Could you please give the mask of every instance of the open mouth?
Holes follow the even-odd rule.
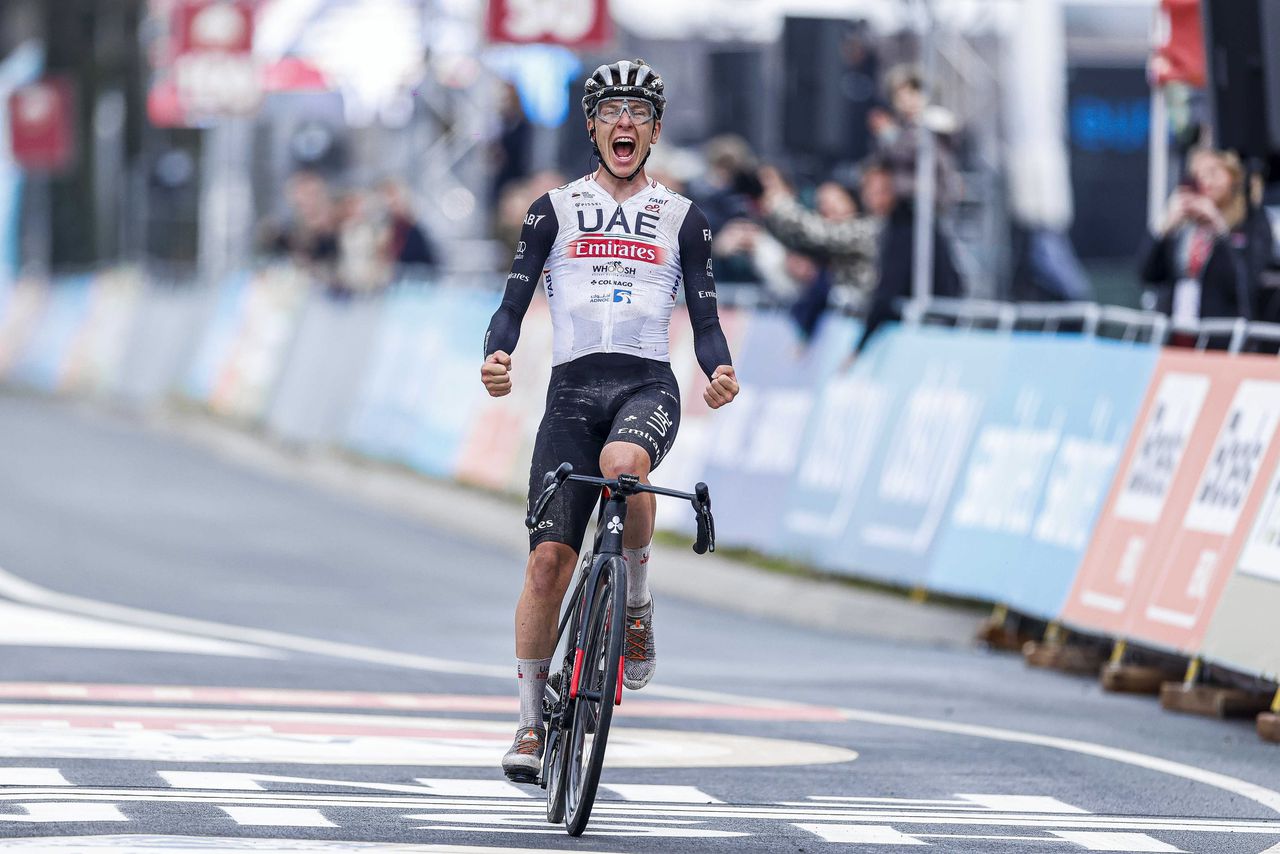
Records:
[[[636,148],[636,142],[633,138],[627,137],[618,137],[612,141],[612,152],[618,163],[624,165],[629,163],[634,159]]]

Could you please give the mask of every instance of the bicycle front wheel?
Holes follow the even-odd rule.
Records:
[[[621,664],[625,626],[625,568],[621,557],[610,557],[588,599],[589,605],[573,723],[563,748],[566,753],[564,775],[566,826],[570,835],[579,836],[585,830],[596,795],[614,706],[621,690]]]

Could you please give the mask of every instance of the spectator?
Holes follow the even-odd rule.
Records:
[[[916,194],[916,172],[922,134],[926,132],[934,133],[937,168],[936,198],[939,206],[947,206],[958,195],[956,174],[950,140],[956,129],[955,117],[947,109],[926,103],[922,78],[916,68],[899,65],[890,70],[886,76],[886,86],[892,106],[892,113],[881,108],[872,110],[867,120],[875,138],[875,157],[889,169],[893,179],[893,188],[899,204],[913,205]]]
[[[377,187],[386,210],[387,228],[382,249],[383,256],[390,265],[434,265],[438,261],[424,230],[414,216],[407,190],[403,184],[391,179],[385,179]]]
[[[390,279],[390,265],[380,251],[384,238],[385,223],[373,209],[369,194],[361,189],[344,194],[339,204],[340,220],[338,232],[338,249],[337,281],[333,285],[334,293],[369,293],[385,285]]]
[[[328,281],[332,278],[338,257],[337,214],[328,187],[324,179],[314,172],[302,171],[291,176],[286,186],[286,195],[291,211],[290,220],[282,227],[267,225],[261,241],[268,252],[287,255],[296,263],[319,278]]]
[[[801,205],[778,171],[771,166],[760,170],[759,179],[764,189],[760,202],[765,227],[787,248],[813,255],[830,263],[834,288],[843,304],[859,307],[864,304],[874,285],[876,274],[876,245],[881,221],[874,212],[868,216],[859,216],[856,203],[845,188],[831,181],[820,186],[816,197],[818,211],[811,211]]]
[[[755,156],[746,141],[737,135],[726,134],[711,138],[706,145],[707,170],[705,176],[690,183],[689,194],[707,216],[711,229],[718,233],[728,221],[739,218],[750,219],[753,213],[751,198],[759,193],[759,186],[756,178],[757,164]]]
[[[1232,153],[1197,147],[1190,154],[1187,177],[1169,198],[1159,233],[1153,236],[1144,254],[1140,277],[1156,291],[1157,307],[1171,314],[1176,327],[1192,327],[1202,318],[1227,317],[1252,317],[1261,293],[1249,270],[1260,271],[1268,265],[1271,254],[1271,234],[1265,214],[1260,210],[1250,219],[1245,194],[1244,173],[1238,158]]]
[[[500,108],[500,126],[497,138],[491,148],[491,155],[494,171],[492,198],[496,204],[505,189],[512,183],[526,178],[530,172],[530,162],[533,128],[525,112],[516,86],[508,82],[503,86]]]
[[[883,220],[877,251],[878,266],[876,284],[866,316],[863,333],[856,345],[851,360],[859,354],[884,322],[900,318],[899,303],[912,296],[914,261],[914,217],[912,204],[895,194],[895,171],[885,164],[874,160],[863,167],[862,196],[868,212]],[[942,297],[959,297],[963,290],[959,275],[952,258],[948,240],[935,224],[931,294]]]

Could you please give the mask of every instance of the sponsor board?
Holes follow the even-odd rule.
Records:
[[[1053,618],[1059,612],[1137,413],[1137,406],[1159,354],[1158,348],[1063,336],[1016,336],[1011,361],[1019,366],[990,400],[931,566],[928,582],[931,588],[1006,603],[1024,613]]]
[[[1170,352],[1163,353],[1126,456],[1062,615],[1070,624],[1131,638],[1178,651],[1195,651],[1239,552],[1244,532],[1239,520],[1262,500],[1259,473],[1271,449],[1280,414],[1280,382],[1274,381],[1274,361],[1254,357]]]

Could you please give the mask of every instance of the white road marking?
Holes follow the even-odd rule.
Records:
[[[252,775],[227,772],[206,772],[166,771],[156,771],[171,787],[183,789],[225,790],[234,791],[266,791]]]
[[[267,630],[253,629],[179,617],[57,593],[24,580],[0,568],[0,594],[17,601],[139,625],[307,653],[413,669],[510,679],[510,666],[480,665],[303,637]],[[841,710],[848,720],[886,726],[959,735],[1004,742],[1033,745],[1103,759],[1185,779],[1243,797],[1280,814],[1280,793],[1241,779],[1149,755],[1094,743],[1001,728],[847,708]],[[650,685],[648,695],[775,708],[802,707],[805,705],[708,691]]]
[[[1039,796],[975,794],[958,794],[956,798],[970,802],[992,810],[1011,812],[1050,813],[1067,813],[1086,814],[1086,810],[1064,803],[1056,798]]]
[[[217,640],[60,613],[42,608],[0,601],[0,645],[104,649],[277,659],[283,657],[279,650],[223,640]]]
[[[510,722],[377,714],[348,714],[293,711],[37,704],[0,704],[0,742],[7,757],[61,757],[193,762],[343,764],[489,767],[510,743]],[[610,766],[614,768],[655,767],[752,767],[840,763],[855,760],[855,751],[813,743],[741,735],[618,727],[610,732]]]
[[[338,827],[331,822],[317,809],[297,808],[221,807],[224,812],[239,825],[261,827]]]
[[[11,805],[24,812],[20,814],[0,814],[0,821],[31,823],[125,822],[129,820],[114,804],[82,803],[21,803]]]
[[[236,854],[240,852],[267,852],[271,854],[394,854],[524,854],[529,851],[563,851],[561,847],[543,849],[525,845],[518,848],[435,844],[372,843],[374,842],[242,838],[203,836],[198,837],[198,849],[193,849],[193,838],[189,836],[167,835],[118,834],[75,837],[32,837],[4,839],[4,848],[58,854],[97,854],[104,851],[157,854],[190,854],[194,850],[209,854]],[[564,830],[551,830],[562,837]]]
[[[796,824],[795,827],[813,833],[828,842],[847,844],[872,845],[925,846],[929,844],[915,837],[900,832],[889,826],[865,825],[836,825]]]
[[[626,801],[639,801],[653,803],[716,804],[724,803],[723,801],[706,794],[695,786],[600,783],[600,787],[614,793]]]
[[[0,786],[67,786],[71,785],[65,778],[58,769],[50,768],[15,767],[0,767]]]
[[[425,787],[430,794],[445,797],[488,798],[534,798],[529,786],[519,786],[509,782],[498,780],[475,780],[444,778],[416,778],[415,782]]]
[[[511,679],[511,666],[481,665],[407,653],[401,653],[339,642],[327,641],[268,630],[256,629],[176,616],[55,592],[26,581],[0,568],[0,595],[15,601],[86,615],[130,625],[139,625],[208,638],[214,638],[284,650],[426,671]]]
[[[1127,833],[1110,833],[1059,831],[1050,831],[1054,835],[1081,846],[1090,851],[1127,852],[1168,852],[1172,854],[1185,854],[1181,849],[1143,834]]]

